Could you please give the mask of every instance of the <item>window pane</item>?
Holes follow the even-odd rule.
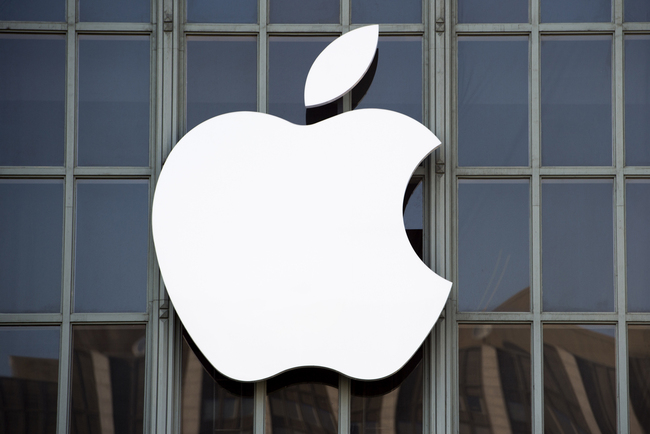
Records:
[[[64,35],[0,34],[0,108],[0,165],[62,166],[64,161],[65,95],[65,72],[66,52]]]
[[[459,391],[459,421],[460,433],[499,433],[504,432],[521,433],[532,432],[531,413],[531,372],[530,325],[461,324],[458,331]]]
[[[383,433],[406,434],[422,434],[423,406],[423,376],[422,349],[420,348],[400,371],[387,378],[376,381],[362,381],[352,380],[351,385],[350,410],[350,434],[376,434]]]
[[[628,345],[629,365],[628,369],[629,377],[629,417],[630,433],[645,433],[650,432],[650,395],[647,394],[650,389],[650,327],[647,325],[628,325]]]
[[[66,0],[5,0],[0,3],[0,21],[56,21],[60,22],[65,21],[66,4]]]
[[[458,191],[458,305],[459,311],[530,311],[530,215],[529,180],[459,180]]]
[[[460,166],[525,166],[529,165],[528,148],[529,137],[528,94],[528,37],[459,37],[458,42],[458,161]]]
[[[423,89],[422,66],[422,37],[402,37],[380,36],[378,47],[378,63],[376,72],[371,85],[365,96],[358,105],[356,109],[367,108],[381,108],[402,113],[422,122]]]
[[[150,58],[150,45],[148,36],[95,36],[81,35],[79,39],[79,64],[78,147],[77,160],[79,165],[102,166],[149,166],[149,144]]]
[[[625,16],[625,21],[629,21],[644,22],[650,21],[650,3],[646,0],[625,0],[624,4]]]
[[[330,37],[269,37],[269,50],[268,109],[269,113],[277,116],[296,124],[305,125],[306,110],[304,104],[304,87],[307,75],[313,62],[320,53],[334,38]]]
[[[150,22],[150,4],[149,0],[79,0],[79,7],[80,21],[103,22]]]
[[[548,166],[594,165],[607,166],[612,164],[611,56],[611,36],[547,36],[542,38],[541,57],[542,164]]]
[[[187,0],[187,22],[194,23],[257,23],[257,0],[221,0],[217,1],[211,0]]]
[[[571,312],[594,311],[614,311],[613,206],[613,184],[611,180],[544,180],[542,186],[542,266],[543,310],[548,311],[566,311]]]
[[[544,419],[545,433],[588,433],[615,434],[617,425],[616,402],[617,388],[616,390],[615,337],[616,327],[612,325],[547,325],[543,325],[544,374]]]
[[[295,434],[304,433],[337,434],[339,405],[338,400],[338,374],[329,370],[313,368],[300,368],[281,374],[267,381],[266,422],[265,434]]]
[[[339,23],[339,0],[312,0],[308,1],[300,0],[269,0],[270,15],[270,23]]]
[[[105,433],[110,426],[110,432],[133,434],[143,434],[144,387],[146,335],[144,325],[102,325],[98,326],[73,326],[72,376],[70,432],[74,434],[91,433]]]
[[[611,21],[611,0],[540,0],[541,12],[541,22],[607,22]]]
[[[627,250],[626,254],[627,266],[627,309],[631,312],[650,312],[650,266],[650,228],[648,224],[650,213],[650,180],[627,180],[626,185],[626,242]]]
[[[181,406],[181,434],[188,434],[224,432],[230,434],[253,434],[253,395],[254,384],[238,382],[230,379],[214,369],[203,357],[201,353],[184,337],[183,342],[182,365]]]
[[[650,35],[625,35],[625,157],[626,165],[650,165],[650,79]]]
[[[76,214],[76,230],[74,302],[76,312],[142,312],[146,310],[147,294],[147,261],[149,227],[148,210],[148,181],[142,180],[98,181],[97,180],[77,181]]]
[[[407,187],[404,199],[403,210],[404,223],[407,235],[412,247],[421,259],[423,259],[423,251],[424,205],[423,183],[421,178],[414,177],[410,181]]]
[[[526,23],[529,21],[528,14],[528,0],[458,0],[458,23]]]
[[[225,113],[237,111],[257,111],[257,37],[231,37],[225,36],[211,37],[187,36],[187,73],[186,77],[187,93],[187,131],[209,118]]]
[[[419,0],[351,0],[351,19],[353,23],[371,24],[382,23],[422,23],[422,2]]]
[[[64,207],[63,182],[59,180],[14,180],[2,179],[0,183],[0,300],[0,312],[5,313],[36,312],[60,312],[62,267],[63,211]]]

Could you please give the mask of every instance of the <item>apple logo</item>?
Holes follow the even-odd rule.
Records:
[[[407,184],[416,166],[441,143],[423,124],[396,112],[378,109],[352,110],[308,126],[296,125],[274,116],[253,112],[233,112],[209,119],[188,132],[175,146],[166,161],[156,187],[152,215],[152,228],[158,261],[169,296],[188,333],[210,363],[225,376],[241,381],[258,381],[296,367],[313,366],[329,368],[354,378],[366,380],[385,378],[400,369],[417,350],[438,319],[452,284],[431,271],[418,257],[407,239],[402,216],[402,203]],[[331,43],[313,64],[304,90],[307,107],[327,104],[348,92],[364,75],[375,56],[379,26],[367,26],[350,32]]]

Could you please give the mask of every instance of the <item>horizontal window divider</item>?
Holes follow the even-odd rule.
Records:
[[[539,23],[539,31],[543,33],[562,33],[562,34],[578,32],[583,33],[590,33],[594,32],[599,33],[613,33],[616,27],[615,23]]]
[[[531,323],[533,320],[533,314],[530,312],[465,312],[461,313],[457,313],[455,316],[456,321],[461,322],[506,322]]]
[[[629,22],[627,23],[623,23],[623,30],[626,32],[650,32],[650,23],[648,22]]]
[[[229,34],[231,33],[239,35],[243,33],[257,34],[260,30],[260,26],[257,24],[218,24],[196,23],[185,23],[183,29],[186,33],[190,33],[194,32],[199,33],[224,33]]]
[[[17,167],[4,167],[0,168],[0,177],[4,178],[7,177],[63,177],[66,173],[66,167]]]
[[[292,34],[297,33],[316,33],[341,34],[345,28],[340,24],[267,24],[267,33],[288,33]]]
[[[524,34],[532,32],[532,25],[528,23],[515,23],[493,24],[474,24],[465,23],[461,24],[456,24],[455,29],[456,33],[497,33],[501,35],[504,33],[513,33]]]
[[[22,327],[22,325],[50,323],[57,325],[63,321],[63,315],[59,313],[0,313],[0,323],[3,325],[14,325],[19,322]]]
[[[543,312],[540,316],[542,322],[574,323],[595,322],[605,322],[616,323],[618,320],[618,313],[614,312],[605,312],[601,313],[587,312]]]
[[[112,23],[80,22],[76,24],[76,30],[79,32],[108,32],[106,33],[115,32],[153,32],[155,25],[150,23]]]
[[[425,30],[425,26],[422,24],[379,24],[379,29],[380,35],[393,33],[398,34],[402,33],[423,34]],[[362,27],[368,24],[363,24],[356,27]]]
[[[67,23],[57,23],[35,22],[26,22],[8,21],[4,21],[0,23],[0,30],[34,31],[42,31],[65,32],[67,29]]]
[[[650,167],[648,166],[628,166],[623,169],[623,174],[626,176],[634,176],[645,177],[650,176]]]
[[[640,312],[638,313],[627,313],[626,316],[626,321],[633,324],[636,323],[645,323],[646,326],[649,321],[650,323],[650,312]]]
[[[413,176],[425,176],[426,172],[426,171],[425,167],[421,166],[417,166],[412,175]]]
[[[122,177],[126,176],[147,177],[151,176],[153,172],[152,168],[146,167],[74,167],[74,176],[82,176],[94,177],[98,176],[105,177]]]
[[[485,178],[509,176],[528,177],[532,176],[533,169],[529,167],[512,167],[508,168],[502,167],[484,167],[480,168],[476,167],[463,167],[454,169],[454,175],[459,176],[480,177]]]
[[[70,315],[70,321],[73,323],[118,323],[116,322],[122,323],[147,322],[149,319],[149,314],[145,313],[74,313]]]
[[[616,175],[616,168],[612,167],[543,167],[539,169],[540,176],[554,176],[561,177],[565,176],[576,177],[612,177]]]

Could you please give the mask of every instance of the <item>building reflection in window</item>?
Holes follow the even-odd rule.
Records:
[[[531,347],[530,326],[526,324],[499,325],[495,324],[460,324],[458,332],[459,354],[459,434],[498,433],[532,433],[531,414]]]
[[[238,382],[227,378],[211,366],[185,332],[183,341],[182,360],[181,409],[181,434],[205,434],[218,432],[224,434],[253,434],[253,400],[254,384]]]
[[[422,348],[420,348],[401,370],[389,377],[378,381],[352,381],[351,387],[350,434],[422,434],[423,386]]]
[[[628,325],[629,379],[629,428],[631,434],[637,434],[650,433],[650,326],[646,325]]]

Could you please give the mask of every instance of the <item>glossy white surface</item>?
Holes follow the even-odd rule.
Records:
[[[307,108],[320,106],[334,101],[349,92],[363,77],[372,63],[376,52],[378,41],[378,24],[359,28],[349,32],[336,39],[325,48],[313,63],[307,77],[304,92],[304,101]]]
[[[298,126],[268,114],[237,112],[215,117],[194,128],[175,146],[165,164],[156,189],[152,214],[153,235],[160,267],[171,300],[189,334],[215,368],[231,378],[244,381],[260,380],[298,366],[323,366],[357,379],[380,379],[397,371],[417,350],[439,317],[452,284],[432,272],[417,256],[407,240],[402,217],[402,203],[409,178],[420,161],[441,143],[427,128],[407,116],[380,109],[365,109],[345,113],[310,126]]]

